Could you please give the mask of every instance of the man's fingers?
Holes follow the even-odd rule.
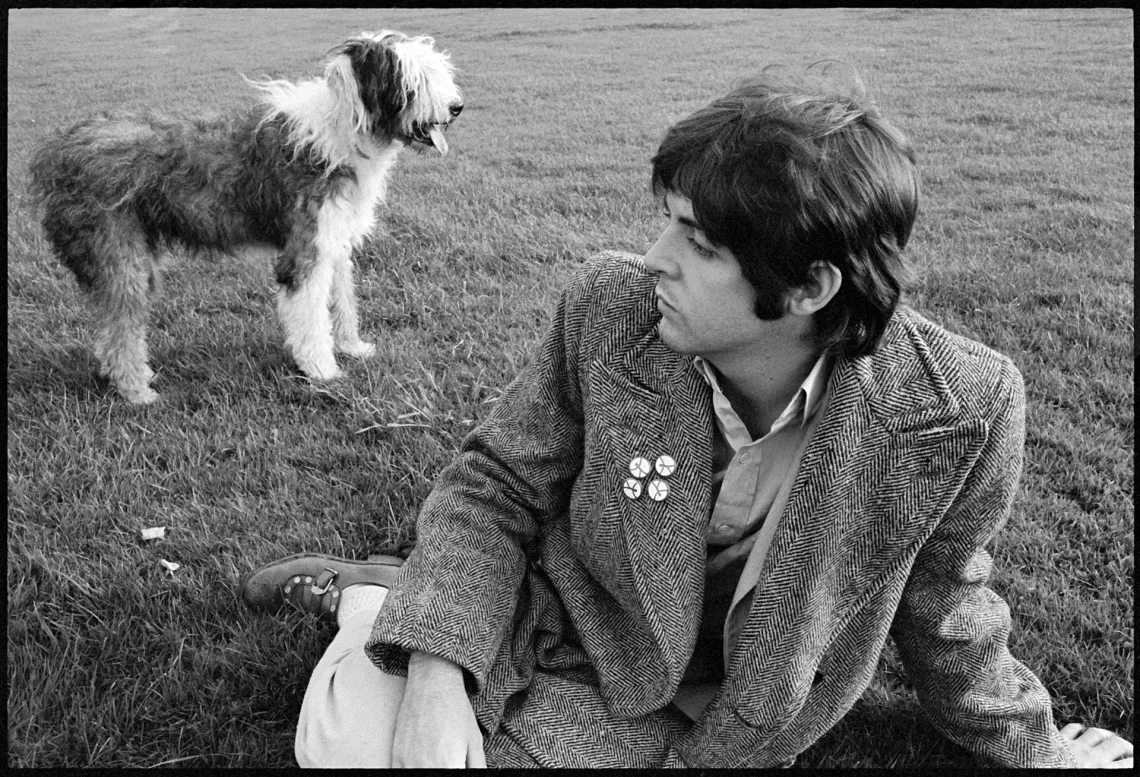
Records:
[[[1089,727],[1075,740],[1085,744],[1090,747],[1095,746],[1100,743],[1113,737],[1113,733],[1104,729]]]
[[[1072,748],[1079,764],[1085,768],[1124,768],[1131,769],[1133,765],[1133,745],[1128,741],[1105,729],[1091,727],[1087,728],[1078,723],[1071,723],[1063,727],[1059,732],[1063,738],[1073,743]]]
[[[1133,745],[1124,739],[1115,735],[1111,735],[1106,739],[1095,746],[1097,752],[1103,756],[1106,760],[1114,761],[1128,755],[1130,761],[1133,753]]]
[[[1059,732],[1066,740],[1075,740],[1080,733],[1085,729],[1084,725],[1080,723],[1074,722],[1075,723],[1070,723],[1063,727]]]

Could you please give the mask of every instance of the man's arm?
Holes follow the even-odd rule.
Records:
[[[479,692],[514,616],[529,551],[544,521],[564,512],[572,484],[580,469],[583,452],[582,403],[578,372],[580,342],[595,287],[606,263],[595,260],[567,287],[534,362],[507,388],[486,419],[468,436],[456,461],[442,471],[423,506],[417,524],[417,544],[379,616],[367,649],[372,660],[388,673],[405,674],[408,654],[419,650],[462,666],[468,693]]]
[[[444,768],[485,767],[482,734],[467,698],[464,688],[463,669],[450,661],[426,653],[416,652],[409,657],[407,684],[397,717],[392,746],[392,766],[398,768]]]
[[[983,547],[1007,519],[1022,466],[1025,431],[1025,399],[1021,376],[1007,360],[992,396],[989,438],[975,467],[941,524],[919,554],[891,630],[922,704],[936,726],[952,740],[981,756],[1011,767],[1072,766],[1074,759],[1053,724],[1050,697],[1038,678],[1009,654],[1007,643],[1011,621],[1008,605],[987,586],[993,560]]]

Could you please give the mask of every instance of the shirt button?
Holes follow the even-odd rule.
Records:
[[[743,462],[748,462],[751,457],[750,453],[746,452],[740,455],[740,461]]]
[[[716,527],[717,533],[722,534],[727,534],[731,532],[732,527],[727,524],[721,524]]]

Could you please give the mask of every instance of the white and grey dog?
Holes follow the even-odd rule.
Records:
[[[277,307],[287,346],[300,369],[314,380],[339,377],[334,350],[361,358],[374,354],[375,346],[360,340],[351,253],[371,234],[397,154],[406,146],[448,152],[444,131],[463,109],[448,53],[435,50],[433,39],[383,31],[349,38],[328,53],[323,77],[293,83],[285,80],[248,81],[264,94],[263,105],[240,115],[217,118],[184,118],[145,113],[103,113],[55,134],[36,153],[31,168],[34,186],[43,201],[45,233],[58,255],[93,299],[99,320],[95,346],[100,372],[131,403],[150,403],[157,399],[147,355],[146,328],[151,302],[157,291],[161,262],[172,245],[234,253],[248,247],[267,247],[276,253]]]

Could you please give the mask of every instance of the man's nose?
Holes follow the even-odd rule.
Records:
[[[664,232],[650,248],[643,257],[643,264],[648,271],[657,274],[666,274],[670,263],[666,257],[665,240]]]

